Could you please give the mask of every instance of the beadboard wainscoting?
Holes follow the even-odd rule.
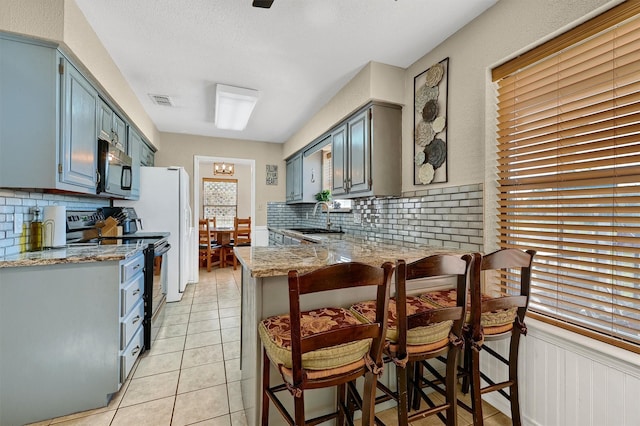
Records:
[[[640,392],[640,359],[638,355],[545,323],[528,318],[526,322],[529,333],[520,340],[519,370],[521,411],[524,425],[552,426],[603,426],[607,425],[626,426],[637,426],[640,421],[640,404],[637,399]],[[483,356],[481,351],[481,368],[497,380],[507,377],[506,369],[493,357]],[[506,399],[494,392],[483,397],[489,403],[510,417],[510,408]],[[507,341],[485,343],[503,354],[507,353]]]

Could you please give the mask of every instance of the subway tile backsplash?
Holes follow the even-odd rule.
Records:
[[[412,192],[401,198],[370,198],[354,199],[351,213],[334,212],[330,214],[332,228],[341,227],[347,233],[372,241],[394,241],[411,244],[458,248],[479,251],[483,250],[483,184],[474,184]],[[268,226],[276,228],[298,227],[302,226],[315,227],[326,227],[326,212],[312,216],[314,204],[296,204],[288,205],[282,202],[270,202],[267,206],[267,214]]]
[[[27,251],[30,243],[29,226],[33,218],[31,208],[36,206],[43,207],[49,205],[64,205],[68,209],[95,209],[109,205],[109,201],[105,199],[97,199],[86,197],[45,193],[36,191],[32,192],[0,188],[0,257]],[[14,217],[21,214],[23,221],[21,232],[14,232]]]

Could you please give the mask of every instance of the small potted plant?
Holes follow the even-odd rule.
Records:
[[[317,201],[321,201],[328,202],[331,200],[331,194],[330,190],[324,190],[314,195]]]

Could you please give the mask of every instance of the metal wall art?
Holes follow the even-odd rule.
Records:
[[[415,185],[447,182],[448,177],[447,168],[447,127],[448,115],[447,111],[448,65],[449,57],[435,64],[414,78],[414,161],[415,165],[414,180]]]

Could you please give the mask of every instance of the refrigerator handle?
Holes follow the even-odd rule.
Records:
[[[189,230],[192,226],[192,211],[189,204],[187,204],[188,215],[187,216],[188,218],[187,227]]]

